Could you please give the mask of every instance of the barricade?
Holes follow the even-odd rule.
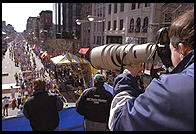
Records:
[[[84,131],[83,123],[84,119],[83,116],[79,115],[76,111],[76,107],[70,107],[66,108],[61,111],[59,111],[60,120],[59,127],[59,131]],[[2,120],[2,131],[32,131],[30,124],[28,119],[23,116],[21,117],[16,117],[5,119]]]

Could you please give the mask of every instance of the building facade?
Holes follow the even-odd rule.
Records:
[[[168,26],[170,25],[172,20],[182,13],[188,9],[190,9],[195,5],[192,3],[105,3],[106,11],[105,10],[106,17],[104,35],[104,44],[118,43],[120,44],[131,43],[142,44],[148,42],[155,42],[155,39],[157,31],[162,27]]]
[[[81,33],[81,37],[80,39],[82,48],[83,47],[90,47],[91,40],[90,39],[92,31],[90,30],[92,30],[91,26],[91,22],[87,21],[87,16],[90,15],[92,15],[92,3],[82,3],[81,6],[81,13],[79,18],[76,19],[86,20],[85,21],[87,22],[85,22],[80,25]]]
[[[54,20],[54,24],[56,28],[55,30],[57,35],[57,38],[64,38],[68,39],[72,38],[79,39],[80,37],[80,28],[75,22],[76,19],[80,17],[81,7],[81,3],[54,3],[54,12],[53,16],[55,17]]]
[[[95,16],[95,21],[90,25],[92,25],[91,28],[92,33],[90,38],[91,42],[91,46],[92,48],[98,46],[105,44],[104,43],[104,37],[105,21],[105,3],[92,3],[92,15]]]
[[[29,33],[33,32],[36,24],[37,18],[38,17],[29,17],[27,20],[26,31],[30,32]]]
[[[41,11],[39,15],[40,15],[40,30],[47,30],[51,29],[53,25],[52,20],[52,11],[48,10],[44,11]]]
[[[51,33],[53,29],[52,16],[52,11],[48,10],[44,11],[41,11],[39,15],[40,15],[39,25],[39,29],[40,33],[39,36],[39,41],[40,41],[43,48],[48,49],[47,39],[49,38],[53,38],[52,37]]]

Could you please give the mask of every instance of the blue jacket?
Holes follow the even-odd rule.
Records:
[[[194,130],[194,50],[186,56],[170,74],[163,74],[158,78],[153,79],[146,89],[144,93],[140,94],[138,97],[133,95],[133,90],[137,90],[137,84],[135,79],[132,75],[127,73],[121,74],[115,79],[114,86],[114,97],[111,105],[109,121],[109,126],[110,130],[115,131],[142,131],[146,130],[153,131],[160,130],[164,131],[173,130]]]

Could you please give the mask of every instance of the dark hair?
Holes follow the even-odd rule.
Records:
[[[173,20],[169,31],[169,35],[170,41],[174,48],[178,48],[178,44],[180,43],[184,43],[194,49],[194,9],[190,10],[189,10],[185,12],[185,13]]]
[[[40,78],[38,78],[34,81],[33,85],[34,83],[34,90],[45,90],[45,88],[46,82]]]

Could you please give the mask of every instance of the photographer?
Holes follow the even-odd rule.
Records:
[[[168,74],[163,74],[158,78],[154,78],[151,82],[146,89],[144,93],[138,88],[137,82],[135,78],[139,72],[144,68],[142,67],[136,67],[126,66],[129,72],[125,72],[116,77],[114,83],[114,97],[111,105],[109,123],[109,129],[113,131],[145,131],[143,130],[151,131],[160,130],[164,131],[173,130],[194,130],[194,10],[190,10],[173,21],[170,28],[169,35],[170,41],[171,59],[174,67],[173,71]]]

